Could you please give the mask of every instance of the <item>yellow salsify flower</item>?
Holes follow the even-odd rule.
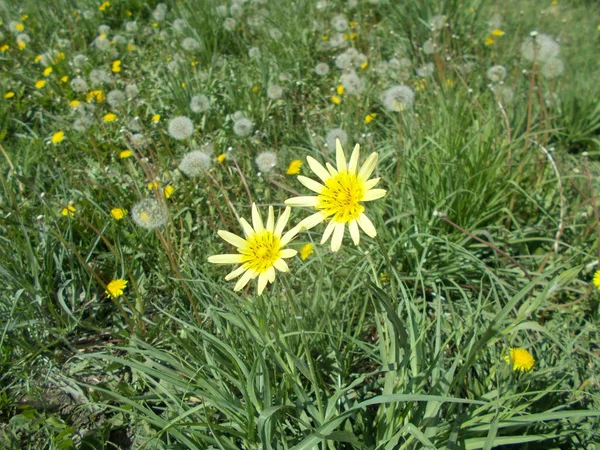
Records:
[[[175,189],[173,186],[169,185],[167,185],[163,190],[164,195],[166,199],[170,198],[170,197],[173,193]]]
[[[128,281],[123,279],[115,279],[108,283],[106,290],[106,295],[111,298],[115,298],[123,295],[125,289],[127,285]]]
[[[121,62],[120,60],[116,60],[112,62],[112,67],[111,69],[113,73],[117,73],[121,71]]]
[[[106,123],[114,122],[117,119],[117,115],[113,113],[108,113],[103,116],[103,121]]]
[[[535,360],[531,353],[528,350],[520,348],[510,348],[509,355],[505,355],[505,361],[510,364],[512,360],[512,369],[515,371],[520,371],[525,372],[531,370],[535,364]]]
[[[309,256],[313,254],[313,246],[311,243],[307,243],[301,248],[300,252],[300,256],[303,261],[305,261]]]
[[[335,95],[331,97],[331,99],[334,104],[340,104],[341,102],[341,98],[339,96]]]
[[[40,89],[42,88],[46,85],[46,81],[44,80],[39,80],[35,83],[35,87],[36,89]]]
[[[223,153],[219,155],[218,154],[217,159],[218,163],[221,164],[223,163],[227,156],[226,153]]]
[[[125,210],[121,208],[112,208],[110,212],[111,216],[116,220],[120,220],[123,219],[126,214],[126,210]]]
[[[387,192],[383,189],[374,189],[380,178],[369,179],[377,164],[379,153],[373,152],[359,169],[358,164],[360,153],[360,145],[356,144],[348,164],[340,140],[336,139],[336,168],[326,162],[326,168],[309,155],[307,161],[311,169],[321,180],[323,184],[301,175],[297,179],[306,187],[318,194],[314,196],[295,197],[284,201],[289,206],[314,208],[317,212],[300,222],[299,226],[305,229],[310,229],[324,221],[329,221],[322,238],[321,244],[325,243],[332,235],[331,250],[336,252],[340,249],[347,224],[353,242],[358,245],[360,241],[359,226],[369,237],[375,237],[377,233],[373,223],[364,213],[365,208],[361,202],[373,201],[383,197]]]
[[[75,214],[76,209],[75,208],[73,205],[70,204],[66,206],[68,207],[63,208],[61,212],[62,216],[66,216],[73,217]]]
[[[133,154],[134,153],[130,150],[124,150],[119,153],[119,158],[121,159],[125,159],[131,157]]]
[[[593,283],[600,291],[600,270],[597,270],[594,275],[593,278]]]
[[[152,116],[151,121],[155,123],[159,122],[161,118],[161,115],[157,114],[156,114]]]
[[[492,36],[497,37],[501,37],[505,35],[505,32],[500,29],[496,29],[491,32]]]
[[[7,99],[13,98],[15,95],[16,94],[12,91],[9,91],[4,94],[4,98]]]
[[[49,66],[50,67],[45,68],[43,72],[43,75],[47,77],[48,76],[52,73],[53,69],[53,68]]]
[[[365,116],[364,123],[367,124],[371,123],[376,117],[378,115],[375,113],[370,113],[372,114],[368,114]]]
[[[234,287],[234,291],[239,291],[252,279],[258,278],[258,295],[261,295],[268,283],[274,283],[276,274],[275,270],[282,272],[287,272],[289,268],[285,260],[296,255],[298,251],[284,248],[297,234],[299,230],[298,225],[284,234],[283,231],[289,219],[291,210],[288,206],[275,223],[273,206],[269,207],[267,222],[264,224],[255,203],[252,203],[252,226],[243,218],[239,219],[244,232],[245,238],[224,230],[218,230],[219,236],[227,242],[237,248],[238,254],[226,254],[209,256],[208,261],[215,264],[242,264],[224,278],[228,281],[241,276]]]
[[[302,167],[303,163],[301,160],[295,160],[290,163],[286,172],[289,175],[296,175],[300,173],[301,165]]]
[[[336,87],[336,91],[338,95],[342,95],[344,92],[344,86],[340,84]]]
[[[65,133],[62,131],[58,131],[52,134],[51,140],[52,144],[56,145],[57,144],[61,142],[65,139]]]

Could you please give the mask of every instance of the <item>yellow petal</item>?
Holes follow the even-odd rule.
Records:
[[[327,170],[316,160],[310,156],[308,156],[307,159],[309,166],[314,173],[324,182],[326,182],[331,176]]]
[[[258,295],[261,295],[269,281],[267,272],[264,272],[259,275],[258,282]]]
[[[267,221],[266,228],[269,232],[273,233],[274,229],[274,211],[273,206],[269,206],[268,213],[268,217]]]
[[[252,206],[252,224],[254,229],[257,233],[264,230],[264,227],[263,222],[257,207],[255,203],[253,203]]]
[[[338,171],[332,165],[328,163],[326,163],[326,167],[329,172],[332,178],[338,175]]]
[[[361,213],[358,219],[358,223],[361,229],[369,236],[373,238],[377,235],[376,229],[370,219],[363,213]]]
[[[247,242],[242,238],[238,236],[233,233],[223,230],[219,230],[218,235],[227,242],[237,248],[245,248],[247,244]]]
[[[306,207],[315,207],[318,203],[318,198],[315,196],[303,196],[299,197],[296,197],[285,200],[285,204],[289,206]]]
[[[244,288],[248,282],[252,279],[255,272],[252,270],[247,270],[243,275],[237,282],[234,287],[234,291],[238,291]]]
[[[281,247],[283,247],[288,244],[291,240],[295,238],[300,231],[301,229],[302,228],[298,225],[297,225],[286,233],[280,238],[280,243]]]
[[[272,267],[270,267],[266,272],[270,283],[273,283],[275,280],[275,269]]]
[[[332,221],[330,221],[327,226],[322,237],[320,244],[324,244],[329,238],[333,232],[335,228],[336,224],[336,222]]]
[[[307,177],[300,175],[298,179],[304,186],[318,194],[320,194],[324,188],[322,184]]]
[[[246,266],[242,265],[234,270],[228,274],[225,278],[226,281],[229,281],[238,277],[247,270]]]
[[[279,217],[275,228],[274,234],[278,237],[280,237],[289,219],[291,213],[291,209],[288,205],[284,211]]]
[[[345,228],[345,224],[343,223],[336,223],[335,229],[333,235],[331,242],[331,249],[333,252],[337,252],[341,247],[342,242]]]
[[[298,225],[302,230],[308,230],[312,228],[325,220],[327,218],[320,212],[318,212],[302,220]]]
[[[242,226],[245,236],[248,237],[254,234],[254,230],[250,224],[244,218],[240,218],[240,223]]]
[[[208,261],[215,264],[235,264],[243,262],[241,254],[223,254],[219,255],[215,255],[208,257]]]
[[[371,201],[376,200],[385,196],[386,194],[386,190],[382,189],[373,189],[366,191],[362,200],[363,201]]]
[[[373,188],[380,180],[380,178],[374,178],[364,182],[364,189],[367,191]]]
[[[358,176],[362,181],[367,181],[370,176],[373,172],[377,164],[378,158],[378,154],[374,151],[367,159],[360,169]]]
[[[358,164],[360,153],[360,144],[356,144],[350,158],[349,167],[348,165],[348,170],[350,174],[356,174],[357,172]]]
[[[281,253],[281,258],[287,259],[292,257],[296,256],[298,252],[296,250],[292,249],[282,249],[280,255]]]
[[[281,272],[288,272],[289,270],[289,268],[287,264],[284,260],[280,258],[273,263],[274,267]]]
[[[349,231],[352,239],[355,245],[358,245],[360,241],[360,236],[358,224],[356,220],[352,220],[354,221],[349,222]]]
[[[344,152],[341,143],[339,139],[336,139],[336,163],[338,172],[345,171],[347,170],[346,160]]]

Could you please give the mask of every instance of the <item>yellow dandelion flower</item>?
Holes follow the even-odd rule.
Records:
[[[111,69],[113,73],[117,73],[121,71],[121,62],[120,60],[116,60],[112,62],[112,67]]]
[[[102,3],[98,8],[99,11],[104,11],[110,6],[110,2],[108,1],[106,1]]]
[[[52,144],[56,144],[55,145],[61,142],[65,139],[65,133],[62,131],[57,131],[52,135],[51,140]]]
[[[290,163],[286,172],[289,175],[296,175],[300,173],[301,165],[302,167],[303,163],[301,160],[295,160]]]
[[[112,208],[110,212],[111,216],[116,220],[120,220],[123,219],[126,214],[126,210],[125,210],[121,208]]]
[[[20,32],[24,30],[24,24],[21,23],[17,23],[15,27],[16,30]]]
[[[334,104],[340,104],[341,102],[341,98],[339,96],[335,95],[331,97],[331,99]]]
[[[260,88],[258,85],[254,85],[253,87],[252,85],[251,91],[255,93],[259,92]]]
[[[352,40],[353,40],[357,38],[358,34],[357,33],[353,33],[349,36],[351,41]]]
[[[53,69],[53,68],[49,66],[50,67],[45,68],[43,72],[43,75],[47,77],[48,76],[52,73]]]
[[[36,55],[35,59],[34,57],[34,62],[37,63],[40,61],[43,55]]]
[[[332,235],[331,248],[333,252],[337,252],[341,246],[347,224],[353,242],[358,245],[360,241],[359,226],[369,237],[375,237],[377,233],[373,223],[364,213],[365,208],[362,203],[382,198],[387,192],[383,189],[374,189],[375,185],[379,182],[379,178],[369,179],[377,164],[379,153],[373,152],[359,169],[360,144],[356,144],[348,163],[340,141],[336,139],[336,168],[326,162],[326,169],[315,159],[308,156],[307,161],[311,169],[321,180],[323,184],[301,175],[297,178],[303,185],[317,194],[316,196],[305,196],[288,199],[285,203],[290,206],[314,208],[317,212],[300,222],[299,226],[305,229],[309,229],[324,221],[329,221],[322,238],[321,244],[325,243]]]
[[[300,252],[300,256],[303,261],[305,261],[309,256],[313,254],[313,246],[311,243],[307,243],[301,248]]]
[[[80,106],[81,104],[82,103],[78,100],[72,100],[69,104],[70,107],[72,108],[76,108]]]
[[[91,90],[86,96],[86,101],[89,102],[94,101],[98,103],[102,103],[105,99],[104,91],[100,90]]]
[[[130,150],[124,150],[119,153],[119,158],[121,159],[125,159],[131,157],[133,154],[134,153]]]
[[[22,50],[26,48],[27,44],[24,42],[18,42],[17,45],[20,50]]]
[[[123,279],[116,279],[107,284],[106,291],[106,295],[111,298],[115,298],[123,295],[125,289],[127,285],[128,281]]]
[[[66,58],[66,56],[64,52],[59,52],[56,57],[58,60],[62,60]]]
[[[152,116],[151,121],[155,123],[159,122],[161,118],[161,115],[157,114],[156,114]]]
[[[365,61],[360,65],[361,69],[366,69],[368,66],[368,61]]]
[[[108,113],[103,116],[103,121],[106,123],[114,122],[117,118],[116,114],[112,113]]]
[[[136,48],[136,46],[132,44],[128,44],[127,49],[129,51],[134,51]]]
[[[336,87],[336,91],[338,95],[342,95],[344,92],[344,86],[340,84]]]
[[[0,52],[4,53],[5,52],[10,49],[9,45],[5,44],[0,47]]]
[[[494,44],[494,39],[491,37],[487,37],[484,42],[484,43],[486,46],[490,46]]]
[[[199,63],[200,62],[193,60],[195,61],[191,61],[191,63],[190,63],[192,67],[194,67],[198,65]]]
[[[327,35],[323,35],[321,39],[324,41],[327,41],[329,38],[329,36]]]
[[[510,348],[509,355],[505,355],[505,361],[510,364],[512,360],[512,369],[515,371],[520,371],[525,372],[531,370],[535,364],[535,360],[531,353],[528,350],[520,348]]]
[[[226,153],[223,153],[219,155],[218,154],[217,159],[218,163],[221,164],[223,163],[227,156]]]
[[[596,271],[593,278],[593,283],[600,291],[600,269]]]
[[[357,22],[352,21],[350,22],[349,23],[350,28],[356,28],[358,24]]]
[[[298,252],[292,249],[286,249],[285,246],[297,235],[299,228],[295,227],[283,234],[284,229],[289,219],[291,210],[288,206],[275,223],[275,219],[273,207],[269,207],[267,222],[264,224],[257,207],[253,202],[252,209],[252,226],[243,217],[239,220],[244,232],[245,238],[224,230],[218,230],[219,236],[227,242],[237,248],[238,254],[226,254],[209,256],[208,261],[215,264],[242,264],[224,278],[228,281],[241,276],[234,287],[234,291],[239,291],[252,279],[258,278],[258,295],[262,294],[267,284],[275,282],[276,270],[286,273],[289,269],[285,259],[294,257]]]
[[[66,83],[68,80],[69,79],[68,76],[64,76],[60,78],[60,80],[62,83]]]
[[[41,89],[41,88],[45,87],[46,83],[46,81],[44,80],[38,80],[35,84],[35,88],[37,89]]]
[[[66,206],[68,207],[63,208],[61,212],[62,216],[66,216],[73,217],[75,214],[76,209],[75,208],[73,205],[70,204]]]
[[[158,22],[153,22],[152,25],[152,27],[158,27]]]
[[[16,94],[12,91],[9,91],[4,94],[4,98],[7,99],[13,98],[15,95]]]
[[[173,186],[169,185],[167,185],[163,190],[164,195],[167,199],[171,197],[175,189]]]
[[[21,16],[21,20],[23,21],[27,20],[29,16],[26,14],[25,14]]]
[[[455,86],[455,84],[454,80],[450,79],[447,79],[446,82],[447,86],[451,87],[451,88]]]
[[[493,37],[501,37],[505,35],[505,32],[500,29],[496,29],[491,32],[493,33],[491,33]]]
[[[367,124],[371,123],[376,117],[378,115],[375,113],[370,113],[372,114],[367,114],[364,119],[364,123]]]
[[[158,189],[159,185],[157,181],[155,180],[146,185],[148,190]]]

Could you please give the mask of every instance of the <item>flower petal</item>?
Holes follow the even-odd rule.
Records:
[[[371,201],[376,200],[385,196],[387,191],[383,189],[372,189],[367,191],[366,191],[362,200],[363,201]]]
[[[298,225],[302,230],[309,230],[320,223],[324,221],[326,218],[321,212],[318,212],[302,220]]]
[[[325,243],[330,237],[334,230],[337,222],[331,221],[330,220],[325,230],[320,243],[321,245]]]
[[[296,250],[292,249],[282,249],[280,253],[281,257],[286,259],[289,258],[296,256],[298,252]]]
[[[322,184],[307,177],[301,175],[297,177],[300,182],[306,187],[311,190],[319,194],[323,191],[324,187]]]
[[[348,172],[351,174],[356,174],[357,172],[358,164],[360,153],[360,144],[357,143],[355,146],[350,158],[350,160],[348,168]]]
[[[333,235],[331,242],[331,249],[333,252],[337,252],[341,247],[342,242],[344,234],[345,227],[345,223],[336,223],[335,229]]]
[[[244,232],[245,236],[248,237],[254,234],[254,230],[250,224],[244,218],[240,218],[239,220]]]
[[[294,239],[301,230],[301,229],[300,225],[297,225],[291,229],[283,235],[280,239],[280,245],[281,247],[285,247],[292,239]]]
[[[295,197],[285,200],[285,204],[289,206],[304,207],[315,207],[318,203],[318,198],[315,196],[303,196],[299,197]]]
[[[377,235],[376,229],[370,219],[363,213],[362,212],[358,218],[358,223],[361,229],[369,236],[373,238]]]
[[[363,164],[360,169],[358,176],[363,182],[368,180],[368,179],[373,172],[377,164],[378,158],[378,154],[374,151],[367,159]]]
[[[253,277],[256,272],[252,270],[247,270],[243,275],[237,282],[234,287],[234,291],[238,291],[244,288],[246,285]]]
[[[259,275],[258,280],[258,295],[260,296],[264,290],[269,281],[267,272],[264,272]]]
[[[272,267],[270,267],[266,272],[270,283],[273,283],[275,280],[276,273],[274,268]]]
[[[338,171],[329,163],[326,163],[326,167],[329,172],[332,178],[338,175]]]
[[[218,230],[218,235],[224,240],[230,244],[237,248],[246,248],[247,244],[246,240],[233,233],[229,232],[225,230]]]
[[[279,217],[277,221],[277,223],[275,227],[274,234],[278,237],[280,237],[289,219],[291,213],[291,209],[288,205],[284,211]]]
[[[253,203],[252,206],[252,224],[254,229],[256,233],[263,231],[264,227],[263,222],[257,207],[255,203]]]
[[[273,233],[274,229],[274,211],[273,206],[269,206],[268,213],[268,217],[267,221],[266,228],[269,232]]]
[[[285,260],[280,258],[273,263],[274,267],[281,272],[288,272],[289,270],[289,268]]]
[[[336,139],[336,163],[338,172],[345,171],[347,170],[346,158],[341,143],[339,139]]]
[[[352,220],[354,221],[349,222],[349,231],[353,241],[355,245],[358,245],[360,241],[360,234],[358,224],[356,220]]]
[[[225,278],[226,281],[229,281],[238,277],[247,270],[247,269],[246,265],[242,265],[234,270],[228,274]]]
[[[209,257],[208,260],[210,263],[217,264],[237,264],[243,262],[243,255],[239,254],[223,254],[219,255],[214,255]]]
[[[307,161],[312,171],[324,182],[325,182],[330,178],[330,174],[329,173],[317,160],[310,156],[308,156]]]
[[[380,180],[381,178],[377,177],[379,178],[375,178],[365,181],[364,184],[364,188],[365,190],[369,190],[373,188]]]

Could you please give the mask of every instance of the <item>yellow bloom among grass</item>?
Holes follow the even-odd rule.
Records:
[[[300,173],[301,165],[302,167],[303,163],[301,160],[295,160],[290,163],[286,172],[289,175],[296,175]]]
[[[108,1],[106,1],[102,3],[98,8],[99,11],[104,11],[110,6],[110,2]]]
[[[4,98],[6,99],[10,99],[14,97],[15,95],[16,94],[12,91],[11,91],[4,93]]]
[[[123,219],[126,214],[126,210],[125,210],[121,208],[112,208],[110,212],[111,216],[116,220],[120,220]]]
[[[501,37],[505,35],[505,32],[500,29],[496,29],[491,32],[492,36],[497,37]]]
[[[86,96],[86,101],[89,102],[94,101],[98,103],[102,103],[105,99],[104,91],[100,90],[91,90]]]
[[[300,256],[303,261],[305,261],[309,256],[313,254],[313,246],[311,243],[307,243],[301,248],[300,252]]]
[[[72,100],[69,104],[70,107],[72,108],[76,108],[80,106],[81,104],[82,103],[78,100]]]
[[[147,189],[150,190],[158,189],[159,187],[159,185],[157,181],[155,180],[147,184]]]
[[[106,293],[110,298],[116,298],[123,295],[125,289],[127,285],[128,281],[123,279],[116,279],[107,284]]]
[[[218,154],[217,159],[218,163],[221,164],[224,162],[227,156],[226,153],[223,153],[219,155]]]
[[[344,92],[344,86],[341,84],[336,87],[336,91],[338,95],[342,95]]]
[[[375,113],[370,113],[372,114],[367,114],[364,119],[364,123],[367,124],[371,123],[376,117],[378,115]]]
[[[154,123],[158,123],[160,121],[161,117],[162,116],[158,114],[154,114],[151,119],[152,122]]]
[[[252,226],[243,217],[239,220],[244,232],[245,238],[224,230],[218,230],[219,236],[237,249],[238,254],[226,254],[209,256],[208,261],[215,264],[242,264],[224,278],[228,281],[240,277],[234,287],[234,291],[239,291],[252,279],[258,278],[258,295],[261,295],[268,283],[273,283],[276,275],[275,270],[286,273],[289,269],[285,259],[291,258],[297,254],[296,250],[284,248],[297,235],[299,228],[295,227],[283,234],[284,229],[289,219],[291,210],[288,206],[275,223],[273,206],[269,207],[267,222],[264,224],[257,207],[253,203],[252,208]]]
[[[108,113],[103,116],[103,121],[106,123],[114,122],[117,119],[117,115],[113,113]]]
[[[46,80],[38,80],[35,84],[35,88],[38,89],[42,89],[46,84]]]
[[[338,95],[334,95],[331,97],[331,101],[335,104],[340,104],[341,102],[341,97],[337,96]]]
[[[494,39],[491,37],[487,37],[484,42],[485,45],[488,46],[492,46],[494,43]]]
[[[52,135],[51,140],[52,144],[56,145],[57,144],[61,142],[65,139],[65,133],[62,131],[57,131]]]
[[[600,291],[600,270],[597,270],[594,275],[593,279],[593,283]]]
[[[5,52],[10,49],[9,45],[5,44],[1,46],[0,47],[0,52],[4,53]]]
[[[111,69],[113,73],[117,73],[121,71],[121,62],[120,60],[116,60],[112,62],[112,67]]]
[[[505,356],[505,361],[510,364],[512,360],[512,369],[515,371],[520,371],[525,372],[531,370],[535,364],[535,360],[531,353],[528,350],[520,348],[511,348],[508,355]]]
[[[130,150],[122,150],[119,154],[119,158],[121,159],[125,159],[131,157],[133,154],[134,153]]]
[[[314,208],[317,212],[301,221],[299,226],[305,229],[310,229],[322,222],[329,221],[321,241],[323,245],[332,235],[331,248],[334,253],[340,249],[347,224],[353,242],[358,245],[360,241],[359,226],[369,237],[375,237],[377,233],[373,223],[364,213],[365,208],[362,203],[379,199],[386,195],[386,190],[373,188],[379,182],[379,178],[369,179],[377,164],[378,154],[374,151],[359,169],[360,144],[356,145],[348,163],[339,138],[336,142],[336,157],[337,169],[327,162],[325,167],[312,157],[308,156],[307,161],[311,169],[320,179],[321,183],[301,175],[297,178],[303,185],[317,194],[316,196],[305,196],[288,199],[285,203],[290,206]]]
[[[49,66],[50,67],[45,68],[43,72],[43,75],[47,77],[53,72],[53,68]]]
[[[166,199],[170,198],[170,197],[173,193],[175,189],[173,186],[169,185],[167,185],[163,190],[164,195]]]
[[[73,217],[75,214],[76,209],[75,208],[73,205],[70,204],[68,205],[62,209],[61,214],[62,216],[66,216]]]

